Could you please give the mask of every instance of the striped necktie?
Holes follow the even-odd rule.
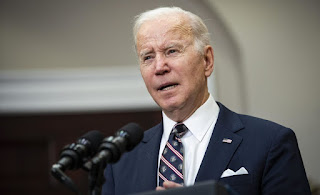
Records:
[[[166,181],[172,181],[183,185],[184,182],[183,177],[183,146],[181,140],[182,136],[188,131],[187,127],[182,123],[177,123],[173,128],[170,135],[160,159],[159,174],[158,172],[159,178],[159,186],[163,186],[163,182]]]

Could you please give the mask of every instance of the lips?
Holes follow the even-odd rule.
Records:
[[[179,85],[176,83],[168,83],[161,85],[158,89],[158,91],[166,91],[174,88]]]

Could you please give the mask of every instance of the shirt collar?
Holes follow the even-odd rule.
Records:
[[[217,120],[219,112],[219,107],[210,93],[209,97],[206,102],[195,111],[187,120],[183,121],[183,122],[189,130],[193,136],[195,136],[198,141],[201,142],[204,137],[206,133],[212,124],[213,123]],[[167,117],[164,112],[162,112],[163,122],[164,131],[163,134],[164,137],[169,137],[169,133],[170,134],[173,127],[177,122],[174,121]]]

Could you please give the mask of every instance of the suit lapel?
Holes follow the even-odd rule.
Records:
[[[214,128],[214,130],[206,152],[204,158],[202,162],[196,178],[196,182],[208,180],[219,180],[223,172],[227,167],[232,157],[236,151],[238,147],[242,141],[242,137],[234,133],[240,130],[244,127],[237,115],[237,114],[229,110],[225,107],[222,104],[218,103],[220,110],[217,122]],[[224,137],[233,141],[230,143],[223,142]]]
[[[139,154],[137,155],[139,158],[138,163],[139,171],[139,178],[138,180],[141,184],[139,188],[141,187],[147,189],[155,189],[157,185],[157,179],[158,157],[158,153],[155,151],[159,151],[160,143],[161,138],[163,130],[163,126],[161,122],[160,124],[151,129],[146,132],[145,131],[144,137],[141,144],[141,150],[139,150]]]

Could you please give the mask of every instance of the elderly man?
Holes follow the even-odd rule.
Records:
[[[132,151],[124,155],[120,161],[113,165],[108,165],[105,172],[106,182],[103,188],[103,194],[126,194],[154,190],[163,190],[184,185],[189,186],[201,181],[212,180],[227,184],[235,191],[241,194],[310,194],[309,186],[295,136],[292,130],[269,121],[234,113],[215,101],[208,91],[207,79],[213,71],[214,57],[213,50],[209,42],[209,34],[206,26],[198,16],[176,7],[170,8],[160,8],[143,13],[137,17],[134,29],[134,34],[136,49],[140,62],[141,75],[150,94],[162,110],[163,119],[161,123],[146,131],[142,142]]]

